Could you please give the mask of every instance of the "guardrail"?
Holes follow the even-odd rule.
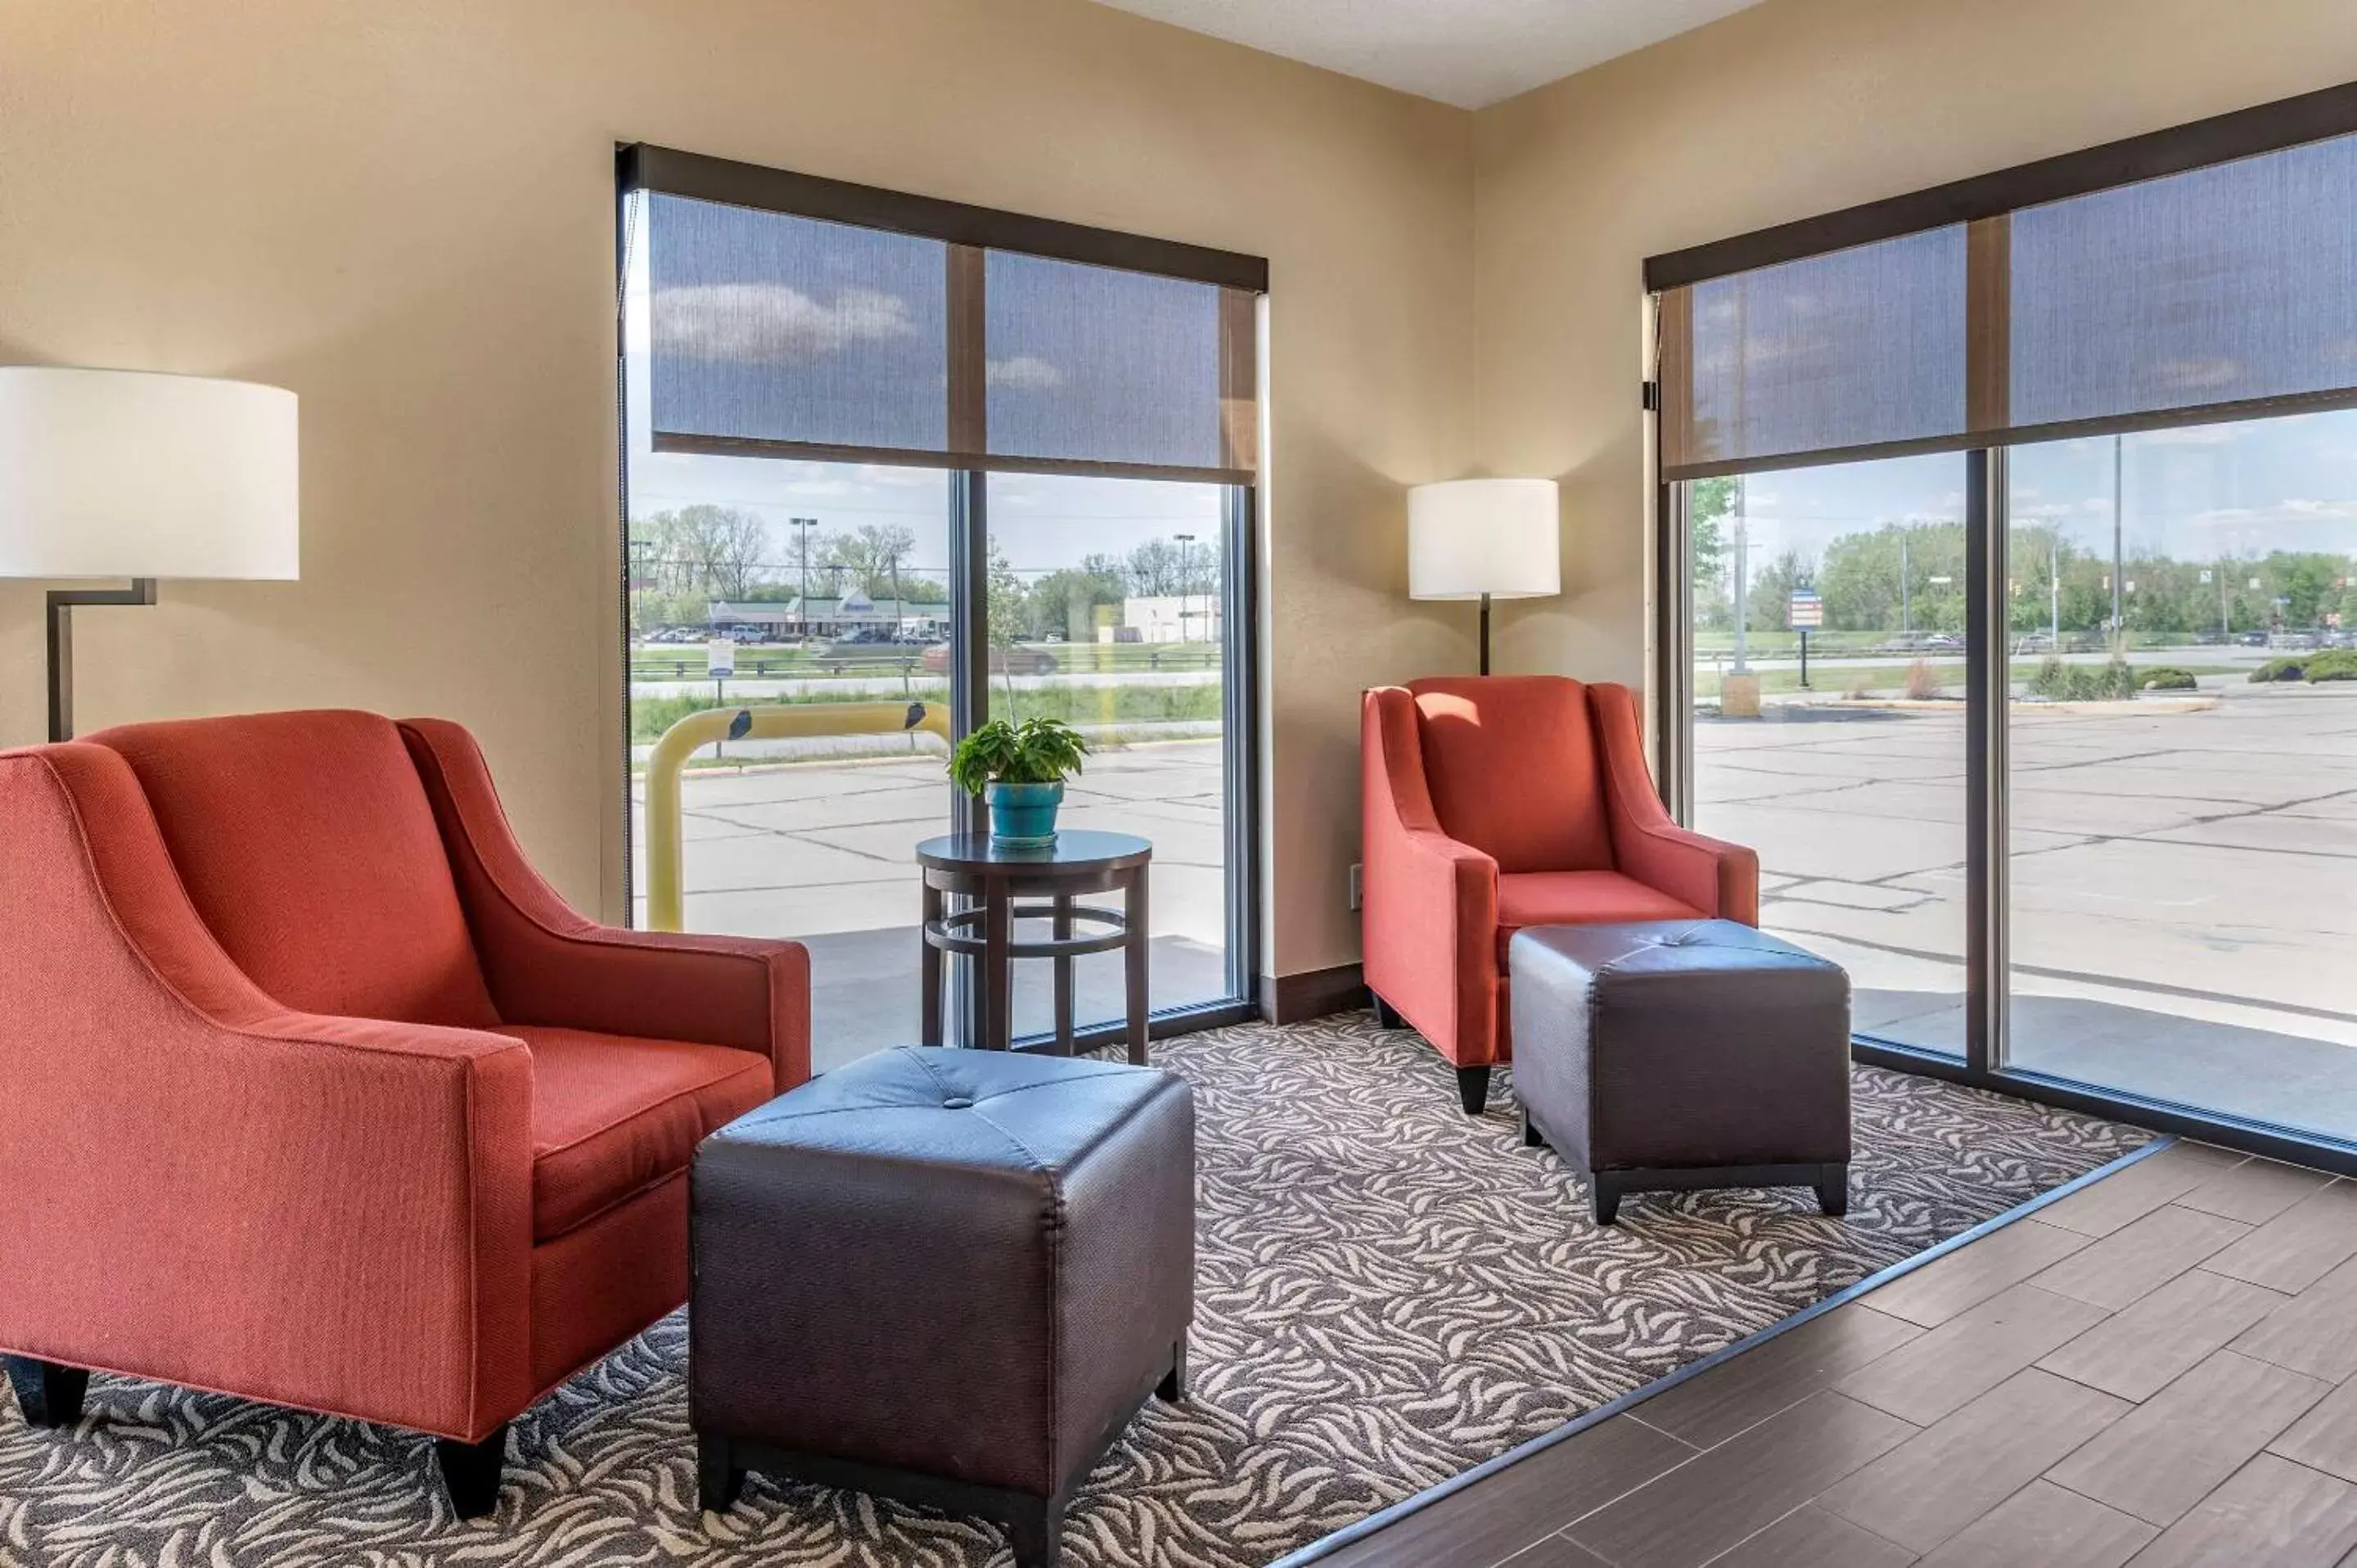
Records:
[[[688,715],[673,725],[654,744],[646,766],[647,927],[657,931],[683,929],[683,904],[681,778],[685,762],[701,746],[726,740],[795,738],[925,731],[951,742],[950,713],[946,703],[903,703],[773,704],[704,710]]]

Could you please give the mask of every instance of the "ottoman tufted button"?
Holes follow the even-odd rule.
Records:
[[[974,1102],[970,1097],[953,1096],[942,1100],[942,1108],[945,1110],[961,1110],[971,1109]]]

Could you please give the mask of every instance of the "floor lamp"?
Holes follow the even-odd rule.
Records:
[[[1536,478],[1479,478],[1412,487],[1408,495],[1410,597],[1416,599],[1480,600],[1480,674],[1491,673],[1491,599],[1548,596],[1560,593],[1558,486],[1555,480]]]
[[[48,595],[48,734],[53,742],[73,734],[72,612],[78,607],[155,604],[158,578],[291,580],[298,576],[297,418],[295,393],[249,382],[138,371],[0,366],[0,577],[28,579],[129,578],[126,588],[55,589]]]

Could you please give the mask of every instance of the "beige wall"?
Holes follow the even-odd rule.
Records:
[[[363,6],[287,0],[0,0],[0,361],[121,365],[246,377],[290,386],[303,397],[305,537],[299,585],[166,585],[160,608],[87,613],[79,631],[84,727],[136,717],[319,703],[450,714],[478,729],[530,849],[573,898],[614,913],[620,891],[613,362],[612,147],[632,139],[1264,254],[1273,262],[1273,467],[1267,496],[1275,972],[1346,962],[1357,950],[1344,888],[1355,835],[1356,692],[1465,659],[1465,628],[1404,606],[1402,483],[1458,474],[1470,458],[1471,116],[1072,0],[418,0]],[[0,743],[36,740],[41,725],[38,589],[0,585]]]
[[[1522,96],[1478,115],[1479,448],[1490,471],[1561,476],[1565,489],[1565,597],[1501,610],[1499,665],[1640,682],[1646,675],[1646,504],[1640,405],[1642,258],[2357,78],[2357,11],[2342,0],[1770,0],[1719,23]]]

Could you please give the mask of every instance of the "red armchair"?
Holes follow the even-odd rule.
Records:
[[[1385,1026],[1413,1026],[1456,1066],[1465,1111],[1477,1115],[1486,1103],[1491,1065],[1510,1058],[1507,945],[1520,927],[1715,917],[1758,924],[1758,862],[1752,851],[1682,830],[1668,816],[1649,779],[1634,700],[1626,687],[1550,677],[1433,679],[1367,692],[1362,700],[1362,928],[1365,977]]]
[[[799,944],[609,930],[576,914],[525,863],[471,737],[449,723],[316,712],[141,725],[0,756],[0,1074],[10,1109],[0,1120],[0,1348],[27,1419],[54,1426],[76,1420],[91,1368],[433,1433],[455,1509],[474,1515],[495,1504],[506,1424],[539,1397],[683,1302],[687,1287],[686,1166],[705,1133],[808,1077],[808,956]]]

